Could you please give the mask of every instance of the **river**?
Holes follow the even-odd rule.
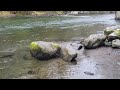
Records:
[[[94,15],[74,16],[69,16],[65,15],[63,16],[43,17],[18,17],[4,18],[0,18],[0,52],[10,52],[8,51],[14,52],[14,55],[10,57],[6,57],[0,58],[0,79],[4,79],[25,78],[41,79],[62,78],[83,78],[78,75],[81,73],[80,64],[83,69],[85,65],[81,65],[81,62],[76,65],[66,62],[60,59],[54,59],[47,61],[40,61],[30,57],[28,56],[29,51],[28,47],[31,42],[34,41],[56,41],[54,42],[63,41],[70,41],[74,40],[78,41],[81,38],[85,38],[89,36],[90,34],[103,33],[103,31],[106,27],[119,25],[120,23],[120,22],[114,20],[114,14],[103,14],[99,15]],[[87,63],[85,59],[83,63]],[[81,75],[84,76],[84,74]]]

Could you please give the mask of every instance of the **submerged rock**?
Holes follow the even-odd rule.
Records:
[[[32,60],[33,57],[28,53],[24,55],[23,58],[25,60]]]
[[[30,45],[30,51],[31,55],[37,59],[42,60],[46,60],[58,57],[60,56],[60,52],[61,48],[58,44],[49,42],[37,41],[36,42],[32,42]]]
[[[103,34],[92,34],[94,35],[90,35],[87,39],[84,40],[84,44],[85,48],[90,48],[88,49],[95,48],[96,48],[103,45],[105,40],[106,40],[106,36]]]
[[[118,39],[116,39],[112,41],[112,47],[115,48],[120,48],[120,40]]]
[[[14,52],[10,51],[0,51],[0,58],[4,58],[11,57],[15,55]]]

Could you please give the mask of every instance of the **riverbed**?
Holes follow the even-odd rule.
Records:
[[[74,16],[70,15],[46,17],[18,17],[0,18],[0,52],[3,53],[10,52],[14,53],[13,55],[6,57],[1,57],[0,60],[0,79],[13,79],[17,78],[24,79],[91,79],[98,78],[96,79],[105,78],[120,78],[120,72],[119,74],[120,68],[120,60],[119,55],[120,50],[118,49],[114,49],[107,47],[102,47],[98,49],[88,50],[78,56],[77,61],[76,63],[70,63],[66,62],[59,58],[43,61],[37,60],[31,57],[29,53],[29,47],[28,49],[29,44],[33,41],[40,41],[61,42],[78,42],[82,39],[87,37],[92,34],[100,33],[104,33],[103,32],[106,27],[117,26],[119,26],[120,22],[115,20],[114,19],[114,14],[103,14],[98,15],[94,15]]]

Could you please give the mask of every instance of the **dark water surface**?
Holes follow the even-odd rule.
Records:
[[[54,59],[47,61],[39,61],[34,59],[28,54],[29,52],[28,45],[33,41],[37,41],[41,40],[46,41],[56,41],[54,42],[62,41],[66,41],[79,40],[80,38],[84,38],[89,36],[90,34],[99,33],[103,33],[103,31],[106,27],[111,26],[119,25],[120,23],[120,22],[114,20],[114,14],[106,14],[104,15],[95,15],[75,16],[63,16],[43,17],[20,17],[4,18],[0,18],[0,54],[1,56],[4,54],[9,53],[13,53],[15,54],[7,57],[1,57],[0,58],[0,78],[50,78],[80,78],[79,73],[81,66],[82,68],[85,66],[80,64],[84,63],[86,64],[85,61],[77,64],[78,65],[74,65],[70,63],[64,61],[60,59]],[[84,72],[83,75],[84,77]]]

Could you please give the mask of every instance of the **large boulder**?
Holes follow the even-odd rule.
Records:
[[[96,48],[103,45],[105,40],[106,40],[106,36],[103,34],[95,34],[91,35],[87,38],[84,40],[84,44],[85,48],[91,49],[92,48]]]
[[[42,60],[46,60],[58,57],[60,56],[60,53],[61,49],[59,45],[55,43],[49,42],[39,41],[35,41],[37,42],[32,42],[30,45],[30,51],[31,55],[37,59]]]
[[[112,47],[115,48],[120,48],[120,40],[118,39],[116,39],[112,41]]]

